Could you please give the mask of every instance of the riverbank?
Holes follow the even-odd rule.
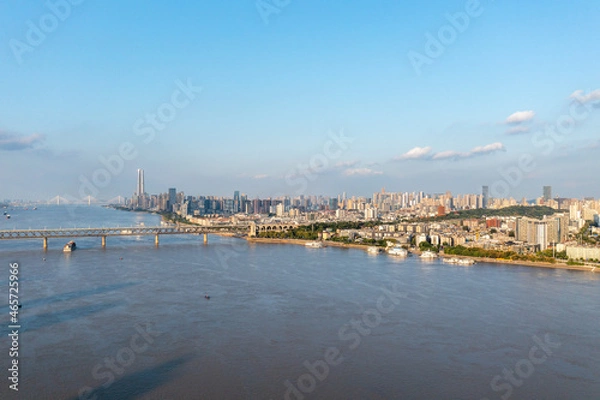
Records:
[[[596,267],[583,265],[569,265],[563,262],[559,261],[555,263],[526,261],[521,260],[516,261],[505,259],[497,259],[481,257],[449,255],[441,253],[438,257],[445,258],[451,258],[456,257],[470,259],[476,262],[480,262],[500,264],[516,266],[524,266],[542,268],[548,268],[579,271],[596,272],[600,272],[600,267]],[[314,242],[314,240],[290,239],[260,238],[240,237],[237,233],[223,232],[216,232],[212,234],[224,237],[230,237],[243,238],[252,243],[277,244],[288,244],[305,246],[308,242]],[[176,224],[183,224],[196,226],[198,225],[187,221],[178,221],[174,222],[164,214],[162,214],[147,210],[133,210],[122,207],[109,206],[112,208],[123,211],[141,212],[161,215],[163,221]],[[332,247],[361,249],[366,251],[373,245],[353,244],[343,243],[331,241],[322,241],[323,245]],[[417,256],[422,253],[417,250],[411,250],[410,252]]]
[[[494,259],[481,257],[459,256],[443,253],[438,255],[441,258],[461,258],[470,259],[476,262],[500,264],[515,266],[520,266],[569,270],[593,272],[600,272],[600,268],[597,268],[589,266],[569,265],[559,262],[554,263],[525,261],[515,261],[503,259]],[[304,246],[313,240],[290,239],[256,238],[245,238],[250,243],[277,244],[287,244]],[[367,250],[371,245],[349,244],[330,241],[322,241],[323,245],[327,247],[350,248]],[[419,251],[410,251],[414,256],[418,256],[422,253]]]
[[[288,244],[305,246],[308,243],[316,242],[314,240],[292,239],[283,239],[265,238],[247,237],[246,240],[251,243],[278,244]],[[325,247],[350,248],[368,250],[366,249],[371,246],[356,244],[349,244],[330,241],[321,241]]]
[[[522,260],[516,261],[504,259],[497,259],[481,257],[464,256],[460,256],[449,254],[438,254],[442,258],[464,258],[473,260],[477,262],[481,262],[519,266],[525,266],[543,268],[547,268],[571,270],[594,272],[600,272],[597,268],[588,266],[574,265],[569,265],[565,263],[556,261],[556,263],[542,262],[524,261]]]

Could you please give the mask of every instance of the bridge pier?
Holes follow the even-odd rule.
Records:
[[[208,235],[214,233],[228,232],[233,234],[237,237],[241,232],[247,232],[246,229],[254,230],[255,234],[266,230],[261,225],[260,230],[254,224],[254,228],[244,224],[224,225],[209,225],[183,226],[163,226],[149,227],[143,226],[123,227],[82,228],[62,229],[20,229],[4,230],[0,229],[0,241],[11,239],[33,239],[37,240],[42,239],[44,252],[48,249],[48,239],[67,239],[81,237],[100,237],[102,249],[106,248],[107,236],[137,236],[141,235],[148,236],[155,235],[155,245],[159,246],[159,235],[170,235],[184,234],[203,235],[203,243],[208,245]]]

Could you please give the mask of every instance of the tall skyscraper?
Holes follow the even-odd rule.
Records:
[[[545,201],[547,201],[551,200],[552,196],[552,187],[550,186],[543,186],[543,197]]]
[[[142,169],[138,169],[137,172],[138,175],[137,180],[137,189],[136,193],[138,196],[142,196],[145,192],[144,183],[144,170]]]
[[[482,208],[488,208],[489,200],[489,186],[482,186]]]
[[[177,197],[176,188],[169,188],[168,193],[168,202],[170,211],[172,211],[173,205],[175,205],[177,202]]]

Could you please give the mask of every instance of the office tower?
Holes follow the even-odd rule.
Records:
[[[338,207],[338,199],[336,198],[331,198],[329,199],[329,203],[328,205],[330,210],[336,210]]]
[[[489,186],[482,186],[482,208],[488,208],[489,200]]]
[[[177,197],[176,188],[169,188],[168,193],[168,200],[169,210],[172,211],[173,207],[177,202]]]
[[[137,190],[136,195],[141,196],[145,193],[144,184],[144,170],[142,169],[138,169],[137,172],[138,175],[137,180]]]
[[[262,213],[261,200],[257,198],[252,201],[252,206],[254,215],[255,214],[260,214]]]
[[[544,201],[549,201],[552,197],[552,187],[550,186],[543,186],[543,195]]]
[[[234,191],[233,204],[233,212],[236,213],[240,212],[241,208],[240,196],[240,192],[238,191]]]

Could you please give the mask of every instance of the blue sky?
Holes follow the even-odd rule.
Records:
[[[145,169],[147,191],[158,194],[173,186],[192,194],[232,195],[234,189],[253,196],[342,193],[368,195],[377,190],[474,193],[487,183],[496,195],[539,197],[542,185],[552,185],[555,194],[567,197],[600,196],[597,168],[600,113],[600,55],[597,44],[600,7],[595,1],[550,2],[529,4],[515,1],[435,1],[405,5],[395,1],[365,2],[274,0],[230,2],[106,2],[54,0],[44,3],[3,2],[0,6],[0,198],[46,199],[59,195],[75,198],[88,194],[103,199],[134,193],[137,168]],[[343,146],[331,142],[333,137],[348,137]],[[149,122],[152,114],[164,116],[153,125]],[[141,133],[142,127],[153,129],[152,137]],[[180,87],[195,87],[187,97]],[[126,159],[118,152],[125,146]]]

